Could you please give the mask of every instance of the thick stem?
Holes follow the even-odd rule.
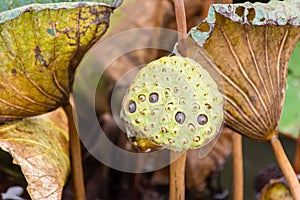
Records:
[[[71,159],[72,173],[74,189],[75,197],[76,200],[84,200],[85,198],[85,194],[84,181],[83,174],[82,161],[81,152],[80,139],[76,129],[72,111],[72,107],[70,103],[68,105],[64,107],[64,109],[68,119],[69,132],[70,148]]]
[[[181,156],[170,165],[170,190],[169,199],[172,200],[184,200],[185,198],[185,172],[186,156],[186,152],[184,152]],[[173,156],[172,155],[175,153],[171,152],[171,153],[171,160]],[[173,155],[176,156],[178,155],[178,154]]]
[[[233,199],[236,200],[242,200],[244,197],[244,193],[243,189],[244,185],[243,178],[243,161],[242,142],[242,136],[236,133],[233,133],[232,137],[233,141],[233,186]]]
[[[278,135],[276,135],[272,137],[270,141],[271,146],[274,153],[277,161],[289,185],[291,192],[293,196],[294,200],[300,200],[300,185],[296,175],[285,153],[282,145],[280,141],[277,136]]]

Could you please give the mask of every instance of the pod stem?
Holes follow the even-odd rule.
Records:
[[[71,159],[72,175],[73,179],[74,191],[75,199],[78,200],[84,200],[85,198],[85,194],[84,181],[83,174],[82,161],[81,152],[80,139],[76,129],[72,111],[72,106],[73,105],[69,104],[65,106],[64,105],[64,110],[67,116],[68,120],[69,133],[70,149]]]
[[[243,189],[244,185],[243,178],[243,160],[242,141],[242,137],[240,134],[234,133],[232,134],[233,148],[233,157],[232,155],[233,163],[233,199],[236,200],[240,200],[244,199],[244,193]]]
[[[300,200],[300,185],[297,177],[285,153],[282,145],[277,135],[275,135],[271,138],[270,142],[272,149],[275,155],[277,161],[287,181],[291,191],[294,200]]]
[[[184,2],[183,0],[174,0],[175,12],[177,27],[177,31],[179,32],[178,37],[178,50],[182,56],[186,56],[186,53],[187,41],[185,37],[187,33],[187,29],[186,16]]]
[[[170,168],[170,184],[169,199],[172,200],[184,200],[185,198],[185,172],[186,158],[187,152],[183,152],[181,156],[173,162],[171,163]],[[171,161],[175,155],[177,157],[179,155],[171,151]]]

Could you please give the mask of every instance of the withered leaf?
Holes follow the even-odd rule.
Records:
[[[70,170],[69,149],[68,137],[66,128],[67,126],[67,120],[63,110],[59,109],[51,113],[34,118],[25,119],[21,121],[11,123],[7,123],[0,126],[0,148],[8,152],[12,155],[14,163],[20,165],[22,171],[27,181],[28,185],[27,189],[32,199],[61,199],[62,191],[64,185],[67,179]]]
[[[54,1],[59,3],[53,3],[49,0],[41,1],[10,1],[2,0],[0,3],[2,12],[0,14],[0,121],[9,120],[20,119],[45,113],[67,103],[73,80],[75,70],[84,55],[95,42],[102,37],[108,27],[110,14],[115,7],[120,1],[106,0],[79,2],[70,1],[72,2]],[[109,3],[109,5],[102,3],[104,2]],[[29,4],[31,3],[41,3],[39,4]]]
[[[190,35],[197,43],[205,48],[217,66],[216,69],[224,81],[225,96],[226,104],[226,121],[229,127],[244,135],[254,139],[264,141],[270,139],[277,131],[282,110],[285,93],[287,69],[288,61],[292,52],[300,37],[300,16],[298,11],[300,6],[300,1],[287,2],[272,1],[268,4],[263,4],[259,3],[255,4],[248,3],[242,4],[220,5],[213,5],[210,10],[208,16],[204,22],[190,31]]]

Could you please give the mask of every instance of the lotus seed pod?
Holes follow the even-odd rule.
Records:
[[[139,143],[138,138],[142,138],[150,140],[152,144],[158,147],[178,151],[199,148],[207,144],[215,138],[218,134],[222,125],[224,117],[223,104],[223,98],[215,82],[208,72],[192,59],[175,56],[170,57],[163,57],[150,63],[139,71],[131,86],[129,87],[127,92],[123,99],[121,113],[121,117],[125,123],[128,137],[135,139],[137,147]],[[150,145],[149,149],[155,149]],[[142,145],[146,142],[140,142]]]

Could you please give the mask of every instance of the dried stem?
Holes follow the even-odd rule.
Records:
[[[182,152],[184,153],[170,165],[170,192],[169,199],[172,200],[184,200],[185,198],[185,174],[186,156],[186,152]],[[180,34],[178,36],[178,45],[179,49],[178,49],[182,56],[186,56],[186,39],[184,39],[184,37],[187,33],[187,29],[186,18],[184,2],[183,0],[174,0],[175,12],[177,25],[177,29]],[[176,153],[171,152],[171,158],[176,155],[174,154]]]
[[[294,200],[300,200],[300,185],[296,175],[285,153],[280,141],[277,136],[278,135],[276,135],[271,138],[270,143],[278,163],[289,185],[291,192],[293,196]]]
[[[81,152],[80,139],[76,129],[72,111],[72,107],[70,103],[68,105],[64,107],[64,109],[68,119],[69,132],[70,148],[71,159],[72,171],[73,183],[74,187],[75,199],[78,200],[84,200],[85,198],[85,192],[83,174],[82,161]]]
[[[172,200],[184,200],[185,198],[185,172],[186,156],[186,152],[184,152],[181,156],[170,165],[170,194],[169,199]],[[175,156],[179,155],[172,152],[171,153],[171,158],[173,161],[173,155]]]
[[[181,54],[182,56],[186,56],[186,47],[187,41],[183,38],[186,36],[187,32],[187,27],[185,10],[184,1],[182,0],[174,0],[175,10],[176,19],[177,27],[177,31],[179,32],[178,39],[178,50]]]
[[[244,188],[243,175],[243,162],[242,143],[242,136],[239,134],[235,133],[232,135],[233,145],[233,199],[236,200],[242,200],[244,195],[243,186]]]
[[[294,169],[297,174],[300,173],[300,132],[299,134],[299,138],[298,136],[296,150],[294,160]]]

